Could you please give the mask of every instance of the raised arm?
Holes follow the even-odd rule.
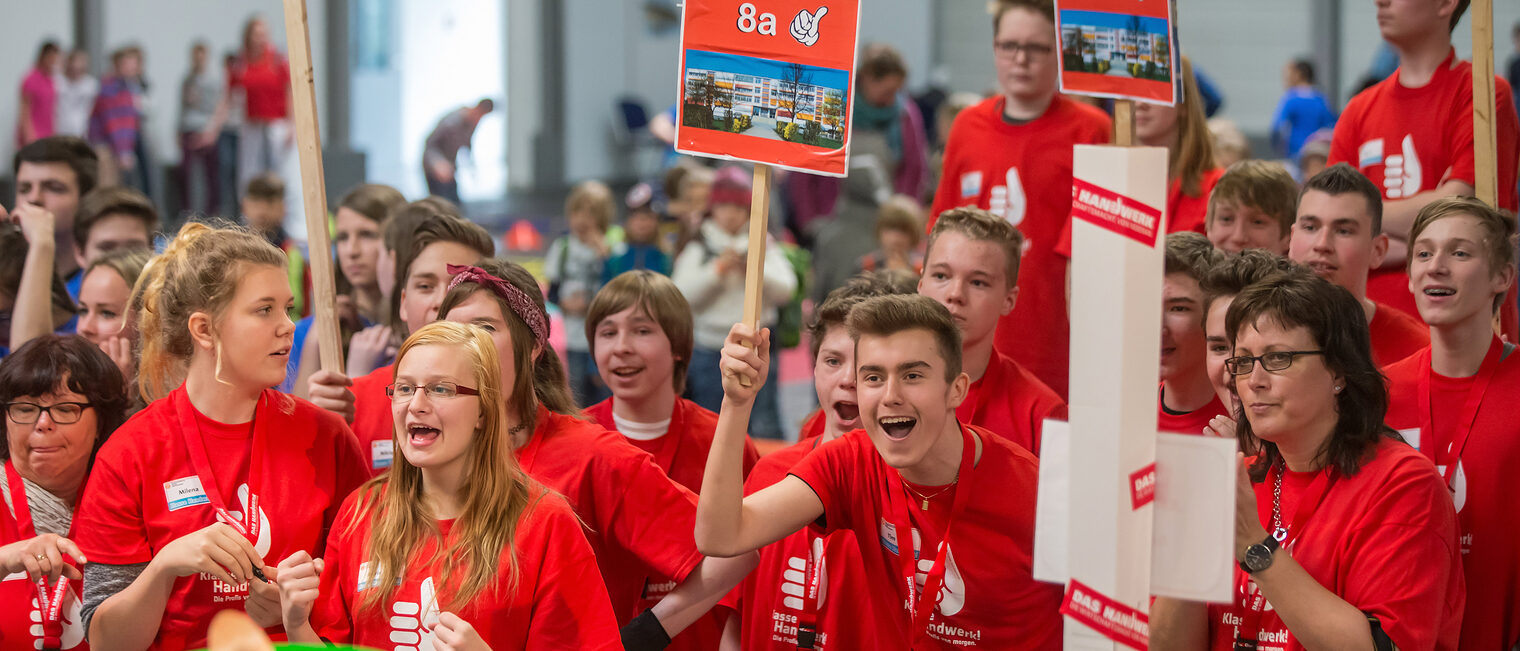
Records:
[[[56,245],[54,215],[43,207],[21,202],[13,212],[13,219],[19,223],[28,243],[28,247],[20,281],[14,300],[13,316],[9,341],[12,349],[18,348],[28,340],[53,332],[53,312],[52,289],[55,270]]]
[[[755,397],[765,380],[769,362],[769,329],[762,329],[757,337],[752,329],[743,324],[734,324],[722,352],[723,386],[725,393],[698,503],[695,537],[698,549],[708,556],[733,556],[751,551],[789,535],[823,515],[823,504],[815,493],[798,478],[792,476],[744,498],[743,459],[746,430]],[[749,387],[742,386],[738,377],[748,377]]]

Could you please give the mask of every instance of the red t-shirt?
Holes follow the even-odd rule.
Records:
[[[260,57],[252,59],[239,57],[230,69],[229,88],[243,88],[246,100],[246,115],[249,121],[262,122],[285,119],[289,116],[288,103],[290,88],[289,68],[284,56],[268,47]]]
[[[741,647],[749,651],[794,651],[797,647],[797,627],[806,607],[801,597],[807,587],[809,564],[823,569],[819,574],[819,601],[814,612],[817,633],[815,648],[821,651],[833,649],[874,649],[882,646],[875,614],[884,606],[876,602],[854,532],[843,528],[826,534],[812,525],[761,549],[759,565],[723,602],[725,607],[741,612]],[[744,485],[747,496],[782,480],[801,460],[819,446],[820,439],[812,437],[767,455],[757,464]]]
[[[351,390],[355,397],[355,418],[350,427],[359,441],[367,460],[371,476],[380,474],[391,466],[394,456],[394,417],[391,410],[392,403],[384,388],[394,382],[394,363],[377,369],[366,375],[353,379]]]
[[[91,562],[118,565],[148,563],[166,544],[218,522],[215,509],[204,487],[213,483],[234,518],[244,519],[252,482],[258,490],[260,533],[254,547],[271,566],[297,551],[320,554],[343,499],[366,479],[362,457],[353,437],[340,418],[305,401],[271,390],[263,391],[253,424],[228,424],[212,421],[193,407],[182,385],[165,398],[151,403],[117,430],[99,451],[73,523],[77,544]],[[152,649],[180,649],[204,646],[207,627],[215,611],[243,608],[247,585],[232,586],[204,574],[176,579]],[[192,416],[207,448],[210,476],[200,474],[192,463],[178,412]],[[261,456],[262,476],[249,478],[254,445]],[[269,631],[283,636],[279,626]]]
[[[1158,396],[1158,421],[1157,425],[1158,431],[1191,435],[1202,435],[1204,429],[1215,416],[1231,416],[1215,395],[1204,407],[1185,413],[1175,413],[1167,410],[1162,399]],[[1164,393],[1164,382],[1160,393]]]
[[[852,612],[846,616],[874,621],[880,638],[878,649],[906,649],[918,631],[912,631],[909,598],[896,551],[898,543],[916,543],[917,550],[938,550],[956,492],[970,491],[965,512],[955,521],[948,547],[944,583],[919,649],[1060,649],[1062,642],[1062,623],[1059,611],[1062,592],[1059,586],[1037,582],[1031,577],[1038,462],[1031,453],[987,430],[973,426],[963,426],[982,441],[982,456],[969,476],[961,476],[957,485],[933,497],[928,511],[919,509],[919,498],[910,495],[897,471],[886,465],[862,429],[817,447],[790,471],[809,485],[823,503],[826,531],[853,531],[869,584],[860,594],[878,595],[883,607],[874,611]],[[922,582],[935,559],[935,552],[918,554],[917,579]],[[899,507],[907,509],[912,534],[899,533],[895,524]]]
[[[1167,201],[1167,233],[1190,231],[1202,234],[1205,230],[1208,203],[1211,192],[1224,173],[1225,169],[1216,167],[1205,171],[1200,177],[1199,192],[1198,196],[1190,196],[1183,192],[1180,178],[1171,181]],[[1068,258],[1070,248],[1068,231],[1066,249]]]
[[[799,433],[799,441],[822,435],[827,425],[826,418],[821,408],[816,410],[805,419],[801,426]]]
[[[717,415],[688,400],[677,399],[666,435],[652,440],[626,439],[629,443],[649,453],[672,480],[695,493],[700,491],[706,463],[716,429]],[[668,648],[677,651],[704,651],[716,649],[721,640],[726,614],[715,612],[700,619],[674,638]],[[678,583],[668,578],[654,575],[648,579],[633,615],[651,607],[665,597]],[[587,418],[613,431],[616,427],[613,415],[613,397],[586,409]],[[747,476],[760,458],[752,442],[746,439],[743,471]]]
[[[449,588],[434,583],[441,572],[441,561],[408,570],[390,602],[378,609],[364,607],[362,591],[373,587],[368,549],[372,513],[356,514],[358,493],[346,500],[335,533],[328,540],[320,582],[320,595],[311,615],[312,628],[326,641],[380,648],[432,648],[439,611],[452,612],[470,624],[492,650],[622,649],[616,622],[579,521],[562,497],[549,493],[535,482],[529,508],[519,519],[510,550],[504,550],[498,563],[500,580],[464,606],[448,607],[448,598],[463,578],[464,569],[456,569]],[[427,537],[416,551],[416,559],[434,559],[439,550],[439,538]],[[508,570],[515,558],[517,573],[516,592],[508,594]],[[438,521],[442,536],[448,539],[455,520]]]
[[[970,385],[966,398],[956,410],[957,417],[960,421],[988,429],[1038,456],[1043,422],[1046,418],[1066,419],[1066,406],[1059,396],[1010,357],[994,350],[986,371],[982,377]]]
[[[1055,255],[1056,244],[1071,215],[1072,147],[1077,144],[1102,144],[1110,141],[1111,121],[1103,111],[1058,95],[1043,115],[1022,125],[1009,124],[1003,116],[1005,98],[998,95],[961,112],[953,124],[945,152],[941,178],[930,213],[929,229],[941,212],[957,206],[975,206],[991,210],[1019,228],[1026,240],[1018,282],[1020,293],[1016,308],[1001,320],[996,333],[997,348],[1020,362],[1059,396],[1067,395],[1069,332],[1065,296],[1066,263]]]
[[[620,626],[633,618],[646,581],[652,576],[665,576],[679,583],[705,558],[697,551],[694,538],[696,495],[670,479],[650,455],[630,445],[624,437],[593,423],[539,409],[537,427],[528,443],[516,451],[519,463],[529,475],[565,497],[584,523]]]
[[[1374,363],[1380,366],[1391,364],[1401,360],[1429,346],[1429,329],[1419,318],[1375,302],[1376,308],[1369,327]]]
[[[1458,545],[1456,516],[1448,494],[1430,462],[1410,446],[1387,437],[1376,444],[1375,453],[1354,476],[1341,476],[1329,489],[1308,523],[1292,523],[1304,494],[1309,491],[1319,472],[1286,473],[1282,486],[1281,513],[1292,537],[1286,548],[1294,560],[1321,585],[1363,612],[1376,616],[1397,649],[1456,649],[1465,592]],[[1249,637],[1253,631],[1237,631],[1237,622],[1248,619],[1247,599],[1254,601],[1258,593],[1245,573],[1237,569],[1235,597],[1231,605],[1208,605],[1211,649],[1233,649],[1237,634]],[[1268,604],[1256,633],[1262,650],[1304,649]],[[1274,482],[1266,481],[1254,485],[1258,511],[1264,527],[1271,528]]]
[[[17,572],[0,578],[0,603],[9,607],[0,608],[0,649],[41,649],[44,631],[38,623],[42,621],[42,614],[38,606],[36,586],[25,572]],[[85,638],[86,631],[83,624],[80,582],[72,580],[65,595],[64,606],[60,609],[61,649],[68,651],[88,651],[89,645]],[[0,510],[0,547],[37,536],[30,521],[23,526],[15,515],[13,503],[18,497],[12,492],[11,503],[7,503]],[[0,481],[5,481],[4,469],[0,467]],[[69,538],[75,537],[77,529],[69,532]],[[49,598],[53,596],[50,585]]]
[[[1400,86],[1401,70],[1354,97],[1340,117],[1334,132],[1328,164],[1345,162],[1357,168],[1383,190],[1385,199],[1396,200],[1434,189],[1449,180],[1460,180],[1474,186],[1476,177],[1473,144],[1472,68],[1469,62],[1456,60],[1454,48],[1428,83],[1419,89]],[[1498,207],[1514,212],[1517,208],[1517,143],[1520,139],[1520,128],[1509,84],[1500,76],[1495,79]],[[1404,268],[1374,270],[1368,281],[1368,297],[1415,316],[1419,316]],[[1514,287],[1503,311],[1504,330],[1513,339],[1520,338],[1516,323]]]
[[[1513,517],[1515,496],[1520,494],[1520,477],[1513,471],[1520,466],[1520,427],[1517,423],[1515,403],[1520,402],[1520,357],[1511,348],[1496,368],[1475,415],[1470,435],[1460,454],[1452,492],[1461,530],[1461,549],[1467,584],[1467,605],[1462,624],[1461,649],[1509,649],[1520,643],[1520,526]],[[1437,468],[1443,472],[1452,461],[1446,449],[1464,415],[1464,409],[1476,377],[1449,378],[1430,372],[1431,433],[1423,429],[1420,405],[1427,387],[1421,384],[1421,370],[1430,368],[1429,349],[1384,368],[1391,400],[1386,422],[1423,451],[1435,443]]]

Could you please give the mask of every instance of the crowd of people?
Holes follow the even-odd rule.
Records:
[[[548,244],[540,275],[498,253],[496,239],[445,196],[409,200],[387,185],[360,184],[338,200],[332,223],[338,302],[317,306],[300,244],[283,232],[284,179],[260,172],[241,181],[236,219],[198,218],[171,232],[149,195],[101,171],[128,162],[137,141],[54,134],[66,121],[31,120],[12,164],[18,189],[0,231],[0,401],[5,413],[0,525],[0,647],[51,649],[202,648],[218,611],[240,610],[277,639],[413,649],[1061,649],[1063,587],[1032,578],[1042,424],[1067,418],[1070,297],[1072,146],[1110,142],[1113,123],[1101,104],[1057,92],[1057,31],[1048,0],[998,0],[989,27],[999,91],[986,98],[945,97],[930,119],[903,91],[908,69],[888,45],[862,50],[849,177],[839,181],[790,174],[779,183],[784,228],[751,251],[749,173],[685,162],[621,195],[597,180],[576,184],[565,199],[566,235]],[[1279,135],[1295,161],[1244,159],[1210,128],[1206,94],[1184,58],[1181,104],[1136,107],[1136,141],[1169,150],[1157,415],[1159,429],[1237,442],[1234,597],[1226,604],[1157,598],[1147,607],[1153,649],[1506,649],[1520,644],[1520,537],[1506,508],[1520,451],[1512,405],[1520,396],[1516,221],[1520,127],[1508,84],[1498,79],[1498,206],[1476,199],[1470,64],[1455,58],[1450,33],[1466,6],[1451,0],[1380,2],[1379,29],[1401,66],[1350,100],[1327,134],[1310,66],[1291,64]],[[288,142],[281,99],[253,96],[284,81],[284,64],[254,20],[232,86],[247,89],[244,150],[264,160]],[[794,443],[781,444],[777,360],[797,345],[810,354],[815,409]],[[212,147],[228,116],[226,85],[187,78],[187,146]],[[319,368],[312,312],[337,313],[346,367]],[[759,328],[742,324],[747,257],[764,256]],[[445,193],[460,138],[424,168]],[[484,102],[451,117],[462,134],[492,108]],[[96,99],[94,115],[114,122],[132,103]],[[23,116],[63,95],[60,88],[33,96]]]

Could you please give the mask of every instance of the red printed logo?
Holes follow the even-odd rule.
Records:
[[[1155,246],[1162,219],[1162,211],[1132,198],[1124,196],[1080,179],[1073,179],[1072,196],[1072,212],[1073,216],[1116,233],[1123,235],[1150,247]]]
[[[1133,510],[1137,510],[1153,501],[1155,496],[1156,467],[1154,462],[1129,475],[1129,481],[1131,490]]]
[[[1061,609],[1063,615],[1069,616],[1114,641],[1141,651],[1146,651],[1148,644],[1148,617],[1143,613],[1111,599],[1073,579],[1069,584]]]

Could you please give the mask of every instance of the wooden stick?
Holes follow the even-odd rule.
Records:
[[[342,341],[336,311],[336,296],[332,257],[328,231],[328,218],[321,144],[317,118],[313,67],[311,59],[306,0],[284,0],[284,11],[289,59],[293,117],[295,125],[295,141],[299,154],[313,291],[311,299],[322,369],[339,373],[344,372]]]
[[[746,258],[745,296],[743,322],[753,329],[758,330],[763,309],[764,277],[765,260],[767,249],[769,193],[771,169],[768,165],[756,164],[753,175],[749,238]],[[745,387],[750,386],[744,377],[740,381]],[[777,360],[772,359],[770,363],[775,364]]]
[[[1474,149],[1475,175],[1475,196],[1491,206],[1497,206],[1497,162],[1495,121],[1495,84],[1493,50],[1493,17],[1492,0],[1472,0],[1470,11],[1472,18],[1472,52]]]
[[[1115,100],[1113,127],[1114,131],[1113,138],[1113,144],[1120,146],[1134,146],[1134,126],[1133,117],[1134,105],[1133,100]]]

